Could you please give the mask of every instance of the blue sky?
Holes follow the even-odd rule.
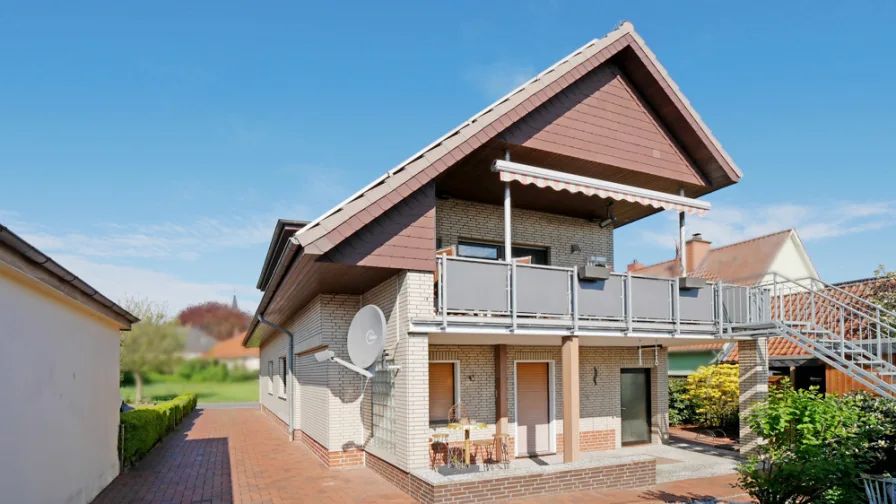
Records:
[[[740,184],[708,197],[715,207],[705,219],[692,218],[690,228],[719,244],[797,225],[822,277],[831,282],[869,276],[878,263],[894,264],[895,180],[891,151],[896,122],[894,5],[887,2],[553,2],[185,2],[25,3],[5,5],[0,15],[0,53],[4,66],[0,83],[0,220],[113,298],[139,294],[168,302],[172,310],[208,299],[227,301],[234,291],[245,309],[253,310],[260,296],[254,287],[276,217],[312,219],[497,98],[593,38],[603,36],[621,20],[630,20],[746,175]],[[646,263],[670,257],[676,216],[665,212],[616,232],[617,268],[635,258]]]

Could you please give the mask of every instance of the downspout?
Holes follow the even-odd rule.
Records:
[[[289,441],[293,442],[295,437],[294,420],[294,376],[293,372],[294,346],[294,334],[291,332],[277,325],[266,320],[259,314],[257,317],[259,322],[285,334],[288,336],[288,346],[287,363],[289,379],[287,383],[288,426],[288,431]]]

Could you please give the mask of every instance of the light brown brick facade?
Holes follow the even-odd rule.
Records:
[[[756,340],[738,341],[739,363],[739,373],[740,395],[739,410],[741,419],[755,402],[764,401],[768,396],[768,359],[767,338],[758,338]],[[759,442],[758,436],[741,420],[740,429],[740,439],[742,444],[741,453],[748,454],[754,451]]]
[[[551,265],[564,267],[583,266],[591,256],[605,256],[611,266],[613,262],[613,233],[611,227],[601,229],[598,224],[581,219],[521,209],[513,209],[511,216],[513,244],[547,247]],[[459,240],[483,241],[503,243],[504,233],[503,207],[461,200],[438,200],[436,208],[436,235],[442,247],[457,245]],[[579,245],[581,252],[571,252],[571,244]]]

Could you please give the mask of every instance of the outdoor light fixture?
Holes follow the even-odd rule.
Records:
[[[605,228],[610,225],[616,223],[616,217],[612,213],[611,206],[612,208],[613,203],[609,202],[607,206],[607,218],[600,222],[599,225],[601,228]]]
[[[577,244],[572,244],[570,249],[570,253],[577,253],[581,252],[581,247]]]

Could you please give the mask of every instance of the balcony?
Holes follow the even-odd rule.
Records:
[[[611,273],[606,280],[579,280],[578,269],[440,255],[438,259],[435,321],[441,331],[462,332],[566,333],[586,335],[660,337],[687,335],[698,337],[725,337],[733,326],[769,320],[770,291],[743,286],[711,282],[700,288],[682,288],[678,278],[657,278],[628,273]]]

